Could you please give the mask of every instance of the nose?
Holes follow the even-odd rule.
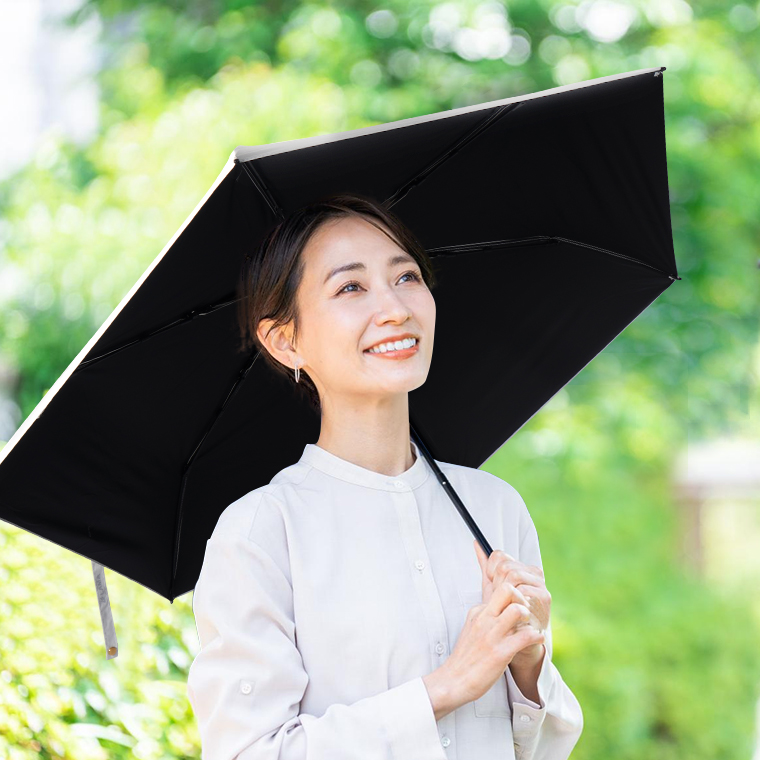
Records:
[[[377,317],[378,321],[393,321],[401,323],[411,316],[410,310],[400,295],[392,287],[385,287],[378,296],[377,309]]]

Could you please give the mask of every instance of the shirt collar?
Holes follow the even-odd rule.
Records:
[[[419,486],[427,479],[430,469],[425,459],[421,454],[415,442],[410,439],[416,459],[412,466],[407,470],[395,476],[386,475],[363,467],[339,457],[315,444],[310,443],[306,444],[300,461],[305,462],[325,473],[344,481],[363,486],[382,490],[399,492],[412,490]]]

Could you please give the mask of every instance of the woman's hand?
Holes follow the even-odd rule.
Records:
[[[517,655],[533,644],[543,644],[546,635],[527,623],[531,616],[531,612],[522,593],[507,582],[494,585],[488,602],[472,606],[467,613],[463,627],[450,656],[435,673],[440,671],[451,703],[456,707],[479,698],[485,694],[512,663]],[[426,677],[426,686],[432,686],[431,701],[437,713],[440,706],[436,697],[436,675],[429,674],[433,682]]]
[[[543,570],[539,567],[522,563],[500,550],[494,550],[488,558],[476,538],[474,540],[475,550],[482,573],[482,595],[483,603],[488,603],[496,587],[505,583],[510,585],[522,593],[528,603],[531,614],[527,622],[519,623],[517,627],[529,625],[542,633],[548,627],[550,618],[551,596],[545,585]],[[543,656],[544,643],[533,643],[520,650],[512,659],[512,664],[518,667],[522,665],[532,665]]]

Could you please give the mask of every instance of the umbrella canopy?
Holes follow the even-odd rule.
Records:
[[[676,279],[667,176],[661,66],[348,132],[235,150],[205,197],[0,453],[0,518],[92,560],[102,610],[108,605],[102,568],[107,567],[172,600],[195,587],[209,537],[223,508],[298,459],[307,443],[319,438],[319,417],[257,353],[239,354],[235,304],[242,261],[284,214],[336,192],[354,192],[387,202],[431,255],[436,272],[436,351],[427,380],[409,396],[412,431],[426,457],[477,468]],[[461,346],[476,338],[479,350],[462,355]],[[470,520],[470,527],[486,549],[485,539]]]

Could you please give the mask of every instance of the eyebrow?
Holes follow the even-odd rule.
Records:
[[[325,278],[323,284],[325,284],[333,277],[343,272],[361,270],[366,270],[366,266],[363,262],[355,261],[335,268],[330,271]],[[408,262],[416,263],[415,259],[407,253],[392,255],[388,260],[388,266],[391,267],[401,263]]]

